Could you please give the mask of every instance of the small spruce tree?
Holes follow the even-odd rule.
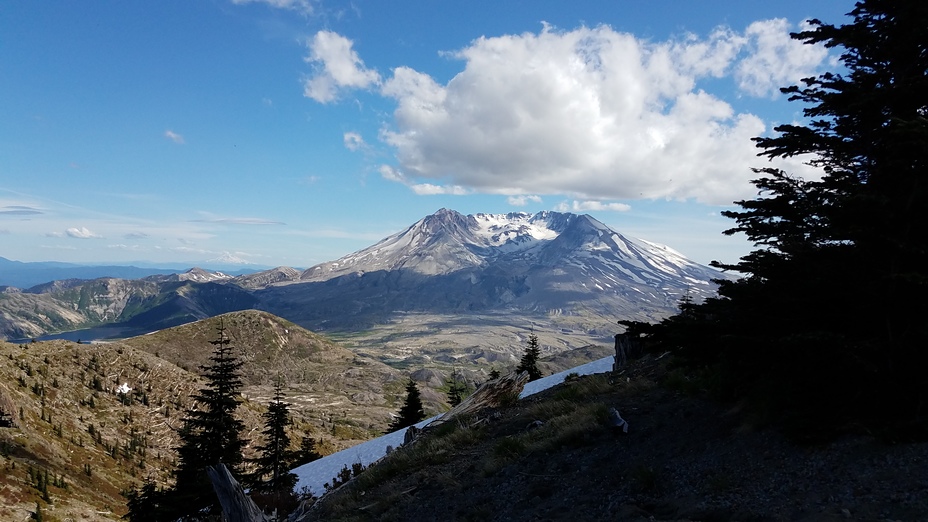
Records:
[[[404,404],[399,411],[397,416],[389,427],[388,432],[393,432],[398,430],[415,424],[425,418],[425,414],[422,405],[420,393],[414,381],[410,379],[406,387],[406,391],[407,395]]]
[[[529,336],[528,345],[516,369],[516,373],[528,372],[530,382],[541,378],[542,374],[537,365],[540,354],[539,343],[536,335],[533,333]]]
[[[290,472],[289,466],[290,462],[288,451],[290,444],[290,437],[287,433],[287,428],[292,422],[290,418],[290,405],[283,401],[283,389],[279,376],[274,387],[274,399],[268,406],[264,416],[264,429],[261,433],[264,437],[264,444],[257,446],[258,456],[255,460],[255,471],[250,477],[256,491],[270,494],[275,497],[288,497],[293,495],[293,489],[296,485],[297,476]]]
[[[160,518],[162,512],[161,503],[163,500],[163,491],[158,490],[154,481],[148,476],[139,489],[133,489],[126,493],[128,512],[122,517],[132,522],[157,522]]]
[[[455,370],[452,374],[447,383],[449,387],[447,394],[449,404],[453,407],[459,405],[469,393],[469,390],[467,384],[462,375],[461,375]]]
[[[291,458],[291,462],[290,467],[293,468],[322,458],[322,454],[318,453],[316,440],[308,436],[303,436],[300,445],[299,449],[294,452]]]

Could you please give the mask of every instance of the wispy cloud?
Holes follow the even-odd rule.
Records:
[[[176,133],[169,129],[164,132],[164,136],[168,139],[172,141],[177,144],[184,144],[185,142],[184,137],[180,134]]]
[[[387,180],[401,183],[409,187],[416,195],[463,195],[472,194],[474,191],[463,186],[457,185],[440,185],[428,183],[414,183],[399,170],[388,165],[381,165],[378,170],[382,177]]]
[[[314,11],[313,3],[309,0],[232,0],[233,4],[241,5],[248,4],[265,4],[274,8],[285,9],[295,11],[305,15],[312,15]]]
[[[123,235],[124,240],[125,239],[144,239],[150,237],[147,233],[141,232],[131,232]]]
[[[508,196],[507,201],[510,205],[517,206],[525,206],[530,202],[537,203],[541,203],[543,199],[539,196],[535,195],[517,195],[513,196]]]
[[[612,211],[625,212],[631,210],[631,206],[627,204],[615,202],[587,201],[574,201],[570,202],[563,202],[557,205],[556,209],[563,212],[570,211],[576,212],[581,211]]]
[[[85,227],[78,228],[68,228],[65,233],[68,236],[73,238],[84,239],[102,238],[102,236],[94,233]]]
[[[357,151],[366,147],[366,144],[363,139],[361,135],[355,132],[345,132],[343,138],[344,146],[348,149],[352,151]]]
[[[6,206],[0,207],[0,215],[11,215],[15,216],[32,215],[45,214],[42,210],[33,207],[21,205],[10,205]]]
[[[465,195],[472,194],[473,191],[462,186],[458,185],[436,185],[428,183],[410,184],[409,186],[416,195]]]
[[[301,237],[318,238],[341,239],[364,241],[378,241],[396,232],[395,230],[386,229],[379,232],[370,232],[372,231],[358,232],[348,231],[340,229],[328,228],[321,229],[291,230],[288,234]]]
[[[138,245],[115,244],[107,245],[107,248],[117,250],[137,252],[148,251],[148,248]]]
[[[7,229],[0,229],[0,235],[8,235],[12,233]]]
[[[286,223],[279,221],[262,218],[252,217],[225,217],[213,216],[207,213],[203,213],[204,217],[200,219],[191,220],[191,222],[206,223],[231,224],[236,225],[285,225]]]

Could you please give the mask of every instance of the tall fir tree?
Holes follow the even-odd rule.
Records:
[[[542,378],[542,373],[537,365],[540,357],[540,351],[538,337],[532,332],[528,339],[528,344],[524,352],[519,364],[516,369],[516,373],[528,372],[529,376],[529,382]]]
[[[289,410],[290,404],[283,401],[282,384],[279,377],[275,384],[274,396],[263,416],[265,423],[262,433],[264,442],[256,448],[258,455],[254,460],[255,468],[251,478],[254,490],[269,492],[292,492],[297,480],[297,476],[289,472],[290,456],[289,448],[290,439],[287,433],[287,427],[292,424]]]
[[[802,42],[840,49],[844,70],[802,80],[802,85],[781,89],[794,101],[805,103],[805,122],[776,126],[776,135],[755,139],[764,156],[777,159],[803,155],[824,173],[820,179],[804,179],[773,167],[756,169],[759,199],[736,202],[742,209],[723,213],[737,222],[726,234],[743,233],[759,247],[735,264],[713,263],[716,267],[744,272],[742,280],[721,282],[719,297],[692,307],[650,330],[650,341],[678,351],[683,361],[708,373],[715,388],[724,398],[745,398],[792,430],[826,434],[849,427],[927,437],[928,429],[928,383],[921,374],[928,361],[928,302],[917,297],[928,291],[928,223],[923,208],[928,189],[928,3],[918,0],[869,0],[856,3],[850,24],[836,26],[813,20],[809,29],[792,36]]]
[[[169,496],[171,505],[181,507],[181,516],[198,517],[205,513],[214,515],[222,512],[205,471],[206,467],[223,463],[233,475],[241,475],[243,460],[242,451],[245,445],[242,435],[244,428],[243,422],[234,416],[239,404],[242,384],[240,370],[243,364],[234,354],[230,339],[226,335],[223,321],[220,317],[216,339],[209,342],[215,347],[209,364],[200,368],[207,382],[199,392],[192,396],[197,405],[187,411],[179,432],[181,444],[178,448],[178,466],[175,472],[176,483]]]
[[[424,411],[420,393],[414,381],[410,379],[407,384],[406,389],[406,397],[403,405],[399,411],[397,416],[389,427],[388,432],[393,432],[406,427],[411,426],[426,418]]]

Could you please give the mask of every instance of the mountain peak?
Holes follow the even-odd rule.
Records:
[[[569,266],[582,267],[589,277],[611,279],[619,277],[630,278],[638,284],[663,284],[676,279],[693,282],[708,290],[713,287],[709,280],[718,276],[717,272],[692,262],[668,248],[648,242],[627,238],[589,215],[581,215],[564,212],[544,211],[536,213],[514,212],[503,214],[480,213],[465,215],[451,209],[441,208],[433,214],[424,217],[403,231],[388,237],[372,246],[334,261],[311,267],[300,276],[301,281],[321,281],[352,274],[361,275],[371,272],[405,271],[432,276],[496,266],[508,273],[518,266],[528,270],[534,265],[563,268]],[[600,288],[613,287],[611,283],[604,283]],[[597,264],[597,269],[590,268],[591,263]]]

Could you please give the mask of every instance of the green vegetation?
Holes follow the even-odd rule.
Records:
[[[928,225],[923,208],[928,192],[928,114],[924,95],[928,90],[928,59],[923,31],[928,20],[928,4],[915,0],[891,2],[873,0],[859,3],[850,14],[854,22],[839,27],[813,20],[811,28],[792,36],[808,44],[820,43],[841,49],[842,71],[805,79],[802,85],[782,89],[792,100],[804,103],[805,122],[778,126],[774,136],[755,139],[763,157],[786,158],[803,155],[824,173],[821,179],[805,179],[772,167],[756,169],[760,198],[738,202],[741,210],[724,213],[737,222],[726,234],[743,233],[759,247],[735,264],[714,263],[717,267],[745,273],[744,279],[720,282],[719,297],[700,304],[684,303],[679,314],[654,326],[626,322],[632,334],[644,335],[653,349],[674,351],[687,369],[701,377],[702,385],[728,401],[747,399],[754,419],[775,424],[797,437],[816,439],[847,431],[877,432],[893,439],[928,438],[928,383],[922,373],[928,362],[928,301],[918,298],[928,291]]]
[[[174,473],[176,479],[173,488],[158,492],[144,489],[128,494],[128,520],[147,520],[153,514],[165,519],[189,516],[193,513],[218,514],[221,510],[205,471],[206,467],[222,463],[235,475],[241,475],[245,442],[242,437],[245,425],[235,414],[239,404],[241,383],[239,371],[243,364],[232,352],[231,341],[227,338],[222,320],[220,319],[217,336],[211,343],[215,348],[209,365],[201,367],[207,382],[193,397],[195,405],[188,409],[179,432],[181,443],[177,449],[178,463]]]
[[[516,373],[528,372],[529,376],[529,382],[542,378],[542,373],[538,367],[538,363],[540,356],[538,337],[533,333],[529,335],[528,344],[519,364],[516,369]]]
[[[406,427],[411,426],[425,419],[426,417],[423,408],[420,393],[414,381],[410,379],[407,384],[406,389],[406,399],[397,416],[389,427],[388,432],[393,432]]]
[[[565,384],[551,396],[533,403],[521,402],[498,410],[482,412],[474,416],[457,417],[423,433],[414,443],[397,448],[381,461],[367,468],[349,484],[331,497],[326,497],[318,516],[341,520],[364,519],[403,519],[401,504],[407,500],[405,496],[418,484],[429,485],[427,495],[434,495],[437,488],[445,498],[465,492],[479,481],[506,480],[514,463],[527,461],[543,463],[550,454],[570,448],[582,448],[611,436],[607,423],[607,407],[598,397],[624,393],[629,386],[625,383],[613,384],[608,375],[584,376]],[[564,388],[571,388],[568,398],[559,398]],[[482,519],[475,512],[472,518],[465,516],[456,519]],[[469,506],[478,511],[482,506]]]
[[[292,424],[289,412],[289,404],[283,401],[282,384],[278,376],[274,397],[264,415],[265,426],[262,432],[264,443],[257,446],[258,456],[254,461],[255,468],[248,480],[252,485],[252,497],[259,506],[266,510],[278,513],[278,520],[283,520],[285,515],[296,507],[298,500],[294,491],[298,478],[295,474],[290,473],[291,457],[289,450],[290,439],[286,428]]]
[[[446,393],[447,395],[449,404],[453,407],[458,405],[473,391],[468,385],[463,375],[461,375],[455,368],[446,383],[448,388]]]

